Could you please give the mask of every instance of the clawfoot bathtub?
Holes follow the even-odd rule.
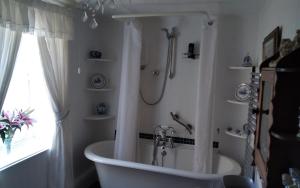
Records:
[[[181,170],[150,165],[146,164],[125,161],[113,159],[114,141],[100,141],[102,142],[95,143],[89,146],[85,149],[85,156],[89,159],[95,162],[96,167],[98,175],[102,188],[166,188],[170,187],[175,188],[224,188],[222,177],[222,175],[214,174],[202,174]]]

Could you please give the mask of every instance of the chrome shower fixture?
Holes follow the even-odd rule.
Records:
[[[152,74],[154,77],[158,77],[160,73],[160,71],[158,70],[154,70],[153,69]]]
[[[170,39],[175,38],[176,32],[176,27],[173,27],[170,33],[169,30],[166,28],[165,28],[160,29],[166,33],[167,40],[168,39]]]
[[[170,78],[168,79],[173,79],[175,76],[175,71],[176,65],[175,67],[176,48],[176,35],[177,31],[176,27],[174,27],[171,29],[171,33],[167,28],[162,28],[161,30],[166,33],[166,37],[168,41],[167,59],[165,68],[165,72],[164,77],[162,89],[158,98],[154,102],[150,102],[145,99],[141,89],[140,90],[140,95],[143,102],[148,105],[155,105],[159,103],[162,99],[163,98],[166,87],[168,77]],[[154,70],[153,73],[152,71],[153,76],[158,77],[159,74],[157,74],[158,72]],[[141,70],[143,70],[147,67],[145,66],[141,66]]]
[[[169,30],[165,28],[162,28],[162,31],[166,32],[166,36],[168,40],[168,48],[167,61],[169,61],[169,78],[172,79],[175,77],[175,50],[176,46],[175,42],[176,36],[176,27],[172,27],[171,32],[167,31]]]
[[[93,29],[97,28],[99,24],[98,23],[96,19],[96,16],[100,11],[103,16],[104,12],[105,6],[107,6],[112,9],[118,8],[120,4],[120,1],[118,0],[83,0],[82,2],[81,0],[83,11],[83,13],[81,18],[82,20],[82,22],[87,22],[89,18],[90,17],[91,17],[90,24],[89,22],[89,27]]]
[[[152,165],[158,165],[158,161],[157,156],[158,147],[161,147],[162,151],[161,153],[162,161],[161,165],[163,168],[164,164],[164,158],[167,154],[168,153],[164,150],[167,148],[173,149],[175,147],[174,145],[173,136],[175,135],[176,131],[173,127],[167,126],[163,126],[159,125],[155,127],[153,137],[153,154]]]

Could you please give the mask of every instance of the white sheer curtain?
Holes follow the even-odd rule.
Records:
[[[22,31],[29,31],[29,20],[27,15],[28,11],[28,7],[13,0],[0,0],[0,109],[1,109],[5,98],[12,74],[19,46],[21,39]]]
[[[48,188],[73,188],[73,170],[72,141],[70,127],[68,121],[69,108],[68,93],[68,40],[73,39],[73,29],[72,18],[68,14],[64,14],[60,9],[54,11],[50,6],[41,6],[32,8],[35,20],[34,23],[34,32],[38,37],[38,42],[40,50],[43,70],[51,98],[53,109],[56,115],[56,132],[54,136],[52,148],[49,153],[48,166]]]
[[[33,33],[38,36],[38,41],[45,78],[51,98],[53,109],[56,115],[56,132],[54,136],[52,148],[49,153],[48,166],[48,188],[73,188],[73,172],[72,141],[70,127],[68,121],[69,108],[68,93],[68,40],[73,39],[73,29],[72,18],[68,13],[68,11],[60,8],[49,5],[35,5],[31,9],[29,14],[34,16]]]
[[[29,6],[21,2],[14,0],[1,0],[0,3],[0,24],[2,27],[9,28],[13,30],[23,31],[28,32],[30,27],[30,18],[28,15],[29,10]]]
[[[51,98],[53,109],[56,114],[57,121],[56,132],[52,148],[49,153],[48,184],[48,188],[73,188],[72,148],[71,136],[67,120],[67,116],[69,113],[69,105],[67,100],[68,92],[68,40],[73,39],[73,27],[72,16],[69,10],[58,6],[50,5],[39,0],[0,0],[0,25],[6,29],[0,29],[0,61],[0,108],[3,102],[13,68],[21,36],[21,32],[29,32],[38,36],[38,40],[43,68],[45,77]]]
[[[10,81],[15,63],[16,58],[20,43],[21,37],[21,32],[15,31],[13,31],[7,28],[0,27],[0,109],[2,109],[2,107],[7,91]]]
[[[115,158],[123,160],[135,161],[136,157],[137,129],[138,129],[137,122],[138,107],[139,93],[140,69],[141,48],[142,44],[141,37],[141,28],[140,24],[136,21],[127,21],[124,26],[123,52],[122,59],[122,66],[121,81],[119,101],[118,115],[117,122],[117,130],[115,148]]]
[[[72,39],[74,34],[73,25],[73,19],[68,10],[63,9],[56,7],[55,6],[55,11],[52,5],[41,5],[31,9],[30,14],[30,15],[34,15],[34,23],[31,23],[31,27],[35,28],[34,29],[33,31],[35,35],[40,36],[44,36],[54,38],[62,38],[67,40],[71,40]]]
[[[0,26],[23,32],[29,32],[39,36],[43,36],[57,38],[72,39],[74,31],[73,30],[73,20],[71,11],[68,9],[45,3],[39,0],[0,0]]]
[[[66,119],[69,113],[68,92],[68,41],[64,39],[38,37],[38,42],[41,54],[42,64],[46,82],[50,93],[52,105],[54,112],[55,112],[57,121],[55,139],[54,137],[52,149],[49,154],[48,177],[48,188],[73,188],[73,175],[72,160],[71,139],[69,134],[65,134],[70,128],[67,119]]]
[[[193,169],[195,172],[206,173],[211,173],[212,169],[212,133],[213,129],[212,120],[213,93],[214,77],[215,57],[215,53],[217,34],[217,23],[218,22],[214,21],[213,25],[208,25],[206,21],[202,24],[204,25],[201,36],[200,57],[199,69],[197,85],[198,90],[196,103],[197,105],[196,109],[195,132],[195,141],[194,162]]]

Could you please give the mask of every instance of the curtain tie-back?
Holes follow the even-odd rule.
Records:
[[[55,117],[57,117],[56,120],[57,118],[56,123],[58,126],[61,126],[63,122],[68,116],[70,112],[70,110],[67,110],[66,112],[62,114],[58,113],[59,114]]]

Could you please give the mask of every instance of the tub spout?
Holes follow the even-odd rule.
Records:
[[[153,159],[151,164],[155,166],[158,165],[157,155],[157,151],[159,144],[160,140],[160,136],[158,135],[159,136],[154,136],[153,152]]]
[[[174,142],[172,137],[168,137],[167,140],[167,144],[165,145],[169,148],[173,149],[174,147]]]

